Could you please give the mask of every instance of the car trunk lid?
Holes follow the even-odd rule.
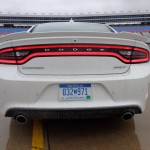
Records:
[[[122,39],[109,37],[75,37],[71,36],[71,37],[54,37],[30,38],[18,40],[14,40],[13,43],[14,49],[16,53],[18,66],[18,70],[22,73],[28,75],[89,75],[93,74],[95,75],[124,73],[127,72],[130,66],[130,58],[132,50],[134,46],[134,40]]]

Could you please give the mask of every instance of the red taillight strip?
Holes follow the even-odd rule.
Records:
[[[51,56],[106,56],[115,57],[126,63],[130,63],[130,60],[128,60],[124,58],[120,55],[116,53],[110,52],[47,52],[43,53],[39,52],[40,53],[34,53],[28,56],[21,60],[16,61],[19,63],[17,64],[22,64],[26,62],[35,57]]]
[[[137,59],[131,60],[131,63],[141,63],[148,62],[150,60],[146,58],[144,59]]]
[[[149,55],[149,52],[147,50],[140,48],[136,48],[135,46],[134,50],[137,51],[143,52]]]
[[[136,48],[135,46],[134,51],[137,51],[142,52],[146,54],[146,58],[138,59],[133,59],[132,58],[131,63],[142,63],[140,62],[144,63],[142,62],[148,62],[150,58],[149,53],[150,52],[146,50],[141,48]]]
[[[31,46],[27,46],[15,47],[16,52],[17,51],[22,50],[29,50],[36,49],[51,48],[102,48],[115,49],[130,50],[134,49],[133,48],[129,46],[124,46],[110,45],[91,45],[93,44],[89,45],[91,44],[76,45],[75,44],[73,45],[68,44],[64,45],[65,44],[61,45],[43,45]]]
[[[0,60],[0,63],[5,64],[16,64],[16,60]]]
[[[22,64],[26,62],[35,57],[53,56],[106,56],[115,57],[126,63],[130,63],[130,60],[128,59],[126,59],[120,55],[114,52],[100,52],[102,51],[96,52],[76,52],[68,52],[62,51],[64,52],[40,52],[32,53],[23,59],[21,60],[17,60],[18,64]],[[109,45],[87,44],[62,44],[58,45],[58,44],[56,45],[46,45],[26,46],[14,47],[15,51],[33,50],[40,49],[44,49],[61,48],[91,48],[106,49],[110,49],[125,50],[132,51],[133,49],[133,47],[131,46],[127,46],[113,45]]]
[[[73,44],[62,44],[58,45],[54,44],[56,45],[39,45],[31,46],[21,46],[13,48],[8,48],[0,50],[0,54],[2,55],[0,61],[0,63],[7,64],[23,64],[30,60],[31,59],[37,57],[52,56],[50,57],[61,56],[103,56],[114,57],[120,60],[125,63],[141,63],[149,61],[149,51],[145,49],[139,48],[133,48],[132,46],[108,45],[82,44],[77,44],[79,45]],[[7,57],[4,60],[3,53],[7,53],[6,56],[9,55],[9,51],[11,56],[13,54],[10,52],[14,52],[14,50],[17,51],[28,51],[29,53],[20,60],[19,60],[19,56],[14,56],[17,60],[12,60]],[[143,53],[145,53],[145,54],[144,58],[140,58],[132,57],[131,59],[126,56],[118,52],[123,50],[128,51],[135,51]],[[107,51],[87,51],[81,52],[80,50],[78,51],[73,51],[70,49],[70,51],[58,51],[57,47],[58,48],[92,48],[104,49]],[[53,48],[55,50],[56,47],[56,51],[50,51],[48,52],[39,49],[51,49]],[[131,56],[134,56],[134,52],[133,55]],[[31,51],[34,50],[36,51]],[[136,57],[136,54],[135,55]]]
[[[2,59],[0,59],[0,63],[5,64],[16,64],[16,60]],[[0,54],[4,53],[13,52],[14,52],[13,49],[14,48],[8,48],[0,50]]]
[[[0,55],[2,53],[11,52],[12,51],[13,53],[13,48],[6,48],[8,49],[4,49],[0,50]]]

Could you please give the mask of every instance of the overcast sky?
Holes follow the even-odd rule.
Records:
[[[56,14],[60,13],[63,14],[67,13],[69,14],[76,13],[74,14],[85,13],[89,13],[96,14],[97,12],[102,13],[106,12],[110,13],[113,11],[117,12],[124,11],[126,12],[131,11],[138,11],[138,10],[142,11],[146,11],[146,10],[150,11],[150,0],[0,0],[1,4],[0,5],[0,12],[5,13],[30,13],[28,14],[33,13],[44,14],[42,13],[49,14],[51,13]]]

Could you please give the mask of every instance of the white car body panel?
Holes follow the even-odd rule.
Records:
[[[88,57],[63,57],[57,58],[59,57],[52,57],[50,60],[49,57],[44,57],[46,58],[39,58],[33,59],[25,64],[20,66],[18,66],[20,72],[24,74],[33,75],[56,75],[54,76],[63,75],[88,75],[111,74],[122,73],[126,72],[129,68],[129,65],[125,65],[121,62],[115,58],[109,58],[107,62],[104,60],[108,58],[102,57],[103,58],[95,57],[94,58]],[[119,67],[117,66],[122,66],[122,68],[120,69],[114,67]],[[42,65],[41,63],[42,61]]]
[[[13,109],[24,110],[22,109],[33,110],[62,110],[95,109],[131,107],[134,106],[138,108],[143,112],[145,108],[146,102],[148,95],[148,85],[150,77],[150,62],[135,64],[125,63],[115,57],[81,56],[67,56],[63,57],[35,57],[23,64],[16,65],[0,64],[0,112],[7,116],[12,116],[7,114],[7,111]],[[109,33],[77,32],[58,32],[60,33],[52,32],[50,33],[18,33],[4,36],[0,38],[0,49],[2,50],[6,48],[13,47],[38,45],[51,44],[104,44],[137,47],[149,51],[148,45],[144,43],[147,39],[146,38],[135,34],[127,33]],[[92,96],[91,100],[87,101],[61,101],[59,98],[59,84],[91,84]]]
[[[19,72],[16,66],[9,66],[7,69],[5,66],[1,66],[0,71],[1,72],[0,77],[0,110],[4,115],[8,109],[12,108],[16,108],[47,109],[60,109],[77,108],[75,109],[84,108],[102,108],[122,106],[139,106],[143,112],[145,108],[146,101],[148,94],[148,86],[150,67],[150,63],[146,64],[140,64],[143,70],[140,70],[138,66],[134,65],[130,67],[130,71],[124,74],[110,75],[93,75],[71,76],[42,76],[24,75]],[[67,84],[70,83],[92,83],[93,99],[90,101],[60,101],[58,95],[59,91],[58,90],[58,85],[61,83]]]

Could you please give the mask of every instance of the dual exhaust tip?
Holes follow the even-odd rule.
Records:
[[[25,115],[20,115],[22,114],[18,115],[15,117],[15,120],[21,124],[27,124],[29,120],[29,118]]]
[[[127,112],[122,115],[122,120],[125,120],[126,121],[130,119],[134,116],[134,113],[130,112]]]

